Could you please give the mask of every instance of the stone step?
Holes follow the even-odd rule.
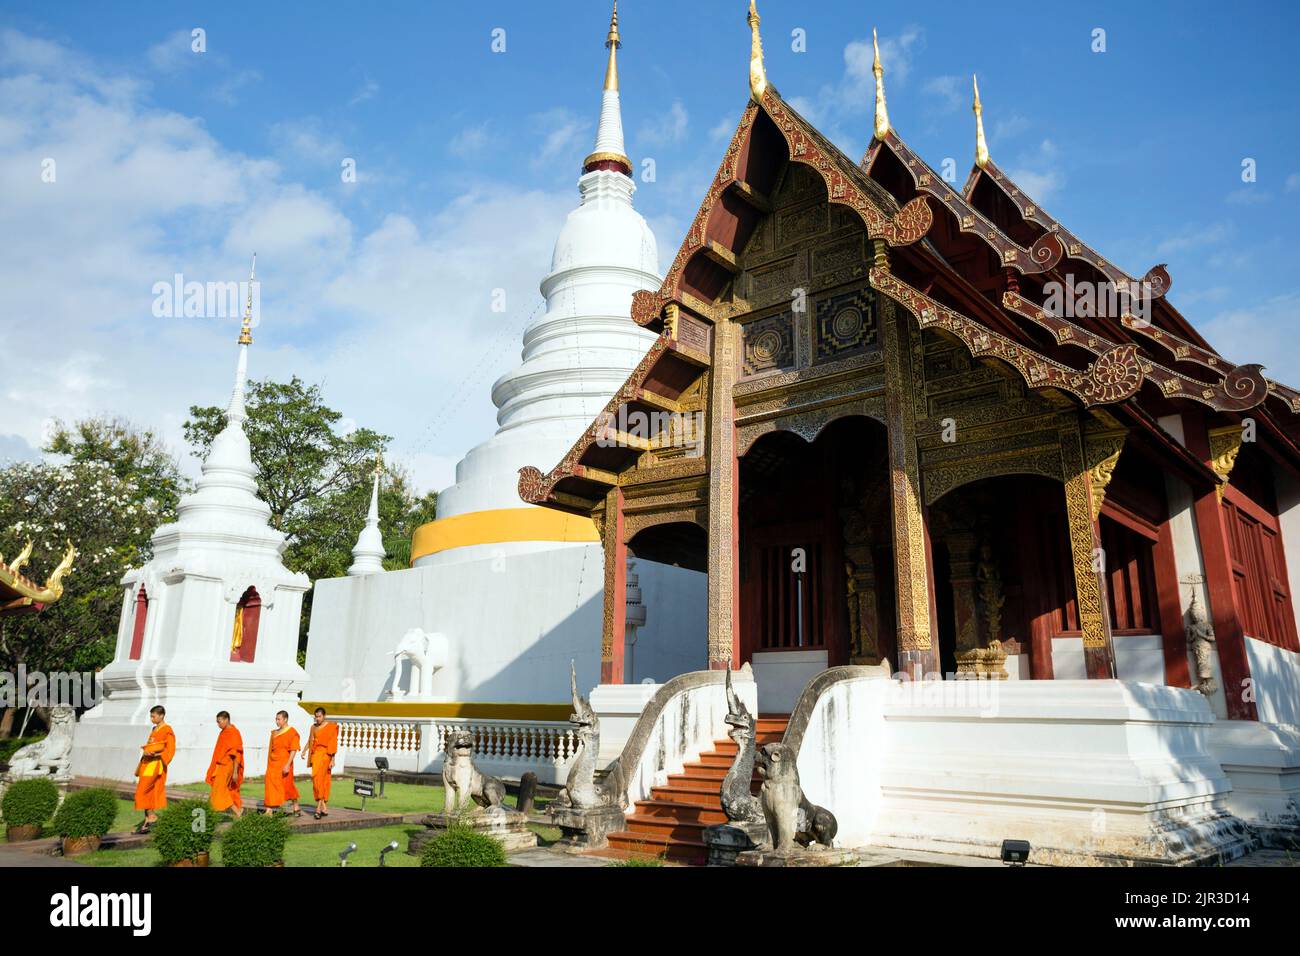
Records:
[[[622,832],[630,834],[668,836],[674,839],[689,842],[703,843],[703,830],[708,824],[690,820],[667,817],[647,816],[632,814],[627,817],[627,830]]]
[[[623,832],[609,834],[609,848],[616,852],[621,852],[631,856],[658,856],[670,861],[702,865],[707,862],[707,848],[702,842],[676,839],[671,837],[652,834]]]
[[[699,780],[715,780],[720,782],[727,776],[729,766],[719,766],[707,765],[700,762],[688,762],[683,765],[681,776],[688,777]]]
[[[651,793],[652,799],[659,802],[667,802],[687,804],[694,806],[702,806],[721,810],[720,794],[718,788],[706,788],[696,787],[687,784],[678,786],[653,787]]]
[[[710,825],[728,822],[722,809],[695,804],[690,804],[669,800],[651,800],[636,801],[633,815],[649,817],[667,817]]]

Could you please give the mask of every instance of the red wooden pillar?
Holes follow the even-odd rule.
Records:
[[[624,663],[626,639],[626,613],[627,591],[626,583],[627,557],[624,516],[624,496],[621,487],[614,487],[607,496],[603,526],[605,571],[604,580],[604,605],[602,639],[601,684],[620,684],[624,682]]]
[[[1170,686],[1191,688],[1187,651],[1185,627],[1182,611],[1169,516],[1157,528],[1158,535],[1153,552],[1153,565],[1162,639],[1166,683]]]
[[[1223,508],[1215,487],[1193,490],[1195,497],[1194,511],[1221,671],[1223,677],[1227,714],[1230,719],[1257,719],[1255,703],[1247,699],[1245,691],[1251,676],[1243,629],[1235,598],[1232,567]],[[1211,460],[1208,431],[1203,416],[1185,413],[1182,417],[1186,447],[1207,465]]]

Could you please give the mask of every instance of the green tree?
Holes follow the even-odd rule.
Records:
[[[64,460],[13,464],[0,469],[0,554],[13,558],[30,539],[33,549],[27,571],[39,582],[58,564],[69,541],[80,553],[64,581],[63,597],[38,613],[0,617],[0,668],[15,672],[21,663],[30,671],[86,671],[99,669],[112,659],[122,601],[121,578],[126,571],[143,563],[151,556],[150,539],[157,525],[174,519],[176,502],[187,486],[176,462],[153,433],[116,418],[81,421],[72,426],[57,424],[45,451]],[[0,738],[11,734],[15,714],[11,708],[0,719]]]
[[[352,560],[351,551],[368,511],[375,460],[385,449],[391,437],[366,428],[343,431],[343,414],[325,405],[319,388],[295,377],[286,383],[267,380],[249,382],[246,391],[246,429],[257,474],[258,494],[270,507],[272,525],[286,534],[285,565],[306,574],[313,580],[344,575]],[[417,496],[404,469],[386,465],[379,502],[381,528],[385,530],[386,568],[409,567],[410,535],[418,524],[431,519],[436,507],[436,494]],[[183,429],[196,457],[203,458],[225,423],[224,408],[194,406]],[[306,594],[299,646],[303,648],[313,592]]]

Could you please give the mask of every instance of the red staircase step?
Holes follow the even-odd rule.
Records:
[[[707,826],[727,822],[720,801],[721,784],[735,759],[738,748],[729,738],[714,741],[713,749],[700,754],[699,758],[684,765],[681,772],[668,775],[668,785],[652,787],[649,800],[637,801],[627,820],[627,830],[608,835],[609,846],[592,855],[621,858],[640,856],[657,856],[669,861],[699,866],[707,862],[707,848],[703,841],[703,831]],[[788,723],[788,715],[762,714],[757,717],[755,738],[759,745],[780,741]],[[751,782],[752,791],[758,793],[761,781],[756,774]]]

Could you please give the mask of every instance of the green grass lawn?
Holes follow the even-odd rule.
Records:
[[[443,809],[444,796],[443,787],[387,782],[384,798],[367,798],[365,808],[368,812],[391,813],[439,812]],[[361,810],[361,798],[352,793],[352,777],[335,778],[332,787],[330,807]],[[240,790],[246,809],[259,807],[264,797],[263,778],[245,778]],[[294,778],[300,793],[299,804],[306,812],[314,808],[310,777]],[[169,788],[169,794],[174,794],[181,789],[205,795],[209,788],[199,785],[186,785],[182,788]]]
[[[284,856],[285,867],[338,867],[339,853],[351,843],[355,843],[358,849],[349,856],[349,866],[378,867],[380,849],[395,840],[399,849],[387,855],[386,866],[418,867],[418,859],[405,853],[411,833],[423,829],[417,825],[405,824],[368,829],[292,835],[286,845]],[[82,862],[101,867],[157,867],[162,865],[157,852],[152,846],[135,849],[106,849],[79,858]],[[559,828],[532,825],[531,829],[538,833],[543,847],[559,839]],[[221,845],[218,837],[211,854],[211,866],[219,866],[221,862]]]

